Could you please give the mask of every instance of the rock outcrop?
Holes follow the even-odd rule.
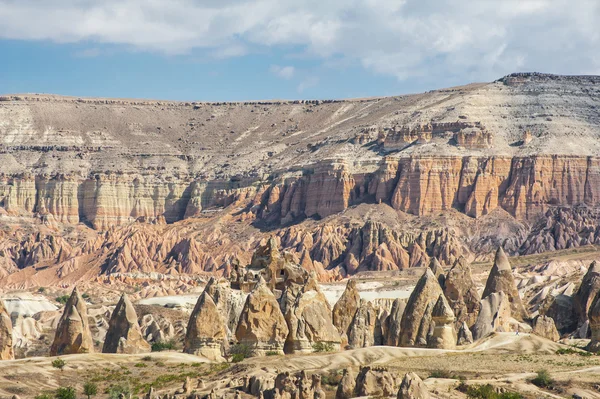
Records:
[[[328,301],[320,289],[315,275],[311,275],[301,288],[298,294],[285,312],[285,317],[289,331],[286,341],[285,348],[286,353],[308,353],[313,352],[313,345],[323,345],[334,350],[339,350],[341,342],[340,335],[332,320],[332,311]]]
[[[582,280],[581,284],[576,292],[573,296],[573,304],[575,312],[578,316],[578,326],[580,326],[588,320],[588,313],[593,301],[600,291],[600,262],[594,261],[590,265]]]
[[[474,324],[478,314],[481,299],[474,281],[471,274],[471,270],[470,266],[464,257],[460,257],[455,263],[446,276],[444,287],[444,293],[456,317],[458,323],[466,322],[470,326]]]
[[[513,276],[512,268],[508,259],[502,247],[499,247],[496,253],[493,266],[488,277],[482,297],[484,298],[493,293],[504,292],[510,302],[512,316],[518,320],[522,321],[527,317],[527,312],[523,304]]]
[[[347,283],[345,290],[334,306],[332,316],[334,325],[342,335],[348,335],[349,328],[360,305],[360,295],[356,286],[357,285],[355,280],[350,279]]]
[[[239,323],[236,330],[236,337],[238,342],[249,346],[255,355],[264,355],[268,352],[278,352],[283,354],[284,345],[289,331],[285,318],[274,295],[262,277],[255,288],[248,296],[240,317]]]
[[[133,354],[150,352],[151,347],[145,340],[142,335],[136,312],[132,304],[127,295],[123,293],[112,314],[109,323],[109,327],[105,339],[102,351],[104,353],[110,353]]]
[[[532,332],[537,335],[555,342],[560,339],[560,335],[557,330],[554,321],[551,317],[543,315],[538,315],[533,322],[533,328]]]
[[[361,348],[375,345],[375,340],[377,320],[377,312],[370,301],[362,300],[361,299],[359,308],[356,312],[348,330],[348,346],[351,348]]]
[[[471,330],[473,334],[473,339],[478,340],[485,337],[493,332],[498,331],[503,332],[510,331],[511,305],[508,296],[502,292],[497,292],[489,295],[482,300],[479,314],[477,319]]]
[[[362,367],[356,379],[355,396],[364,397],[386,397],[394,395],[396,391],[394,378],[388,370],[384,368]]]
[[[431,319],[431,313],[435,304],[440,296],[443,295],[442,290],[436,277],[429,267],[425,272],[418,282],[410,296],[403,314],[401,321],[400,346],[413,346],[426,344],[426,338],[430,325],[424,326],[423,320]],[[420,337],[425,337],[425,342],[419,342]]]
[[[442,349],[455,349],[457,341],[457,335],[454,325],[456,318],[445,296],[441,294],[432,310],[432,318],[434,325],[433,333],[428,342],[428,347]]]
[[[397,395],[397,399],[429,399],[430,397],[429,391],[421,379],[417,374],[411,372],[406,374],[403,378],[399,389]]]
[[[588,314],[589,320],[589,324],[591,331],[591,340],[587,348],[591,352],[600,352],[600,295],[597,295],[591,305]]]
[[[473,336],[466,322],[463,321],[459,328],[457,336],[457,345],[461,346],[464,345],[468,345],[473,343]]]
[[[83,299],[76,288],[74,288],[70,297],[66,303],[55,333],[55,337],[50,349],[51,356],[81,353],[93,353],[94,349],[92,336],[90,330],[87,307]]]
[[[13,331],[12,322],[10,316],[9,316],[2,300],[0,300],[0,360],[10,360],[14,359],[13,338]]]
[[[354,394],[356,385],[356,381],[351,369],[344,369],[343,372],[342,378],[339,383],[337,388],[336,393],[335,399],[350,399],[354,397]]]
[[[211,360],[220,360],[227,349],[228,337],[226,324],[222,313],[218,308],[209,292],[211,292],[211,287],[217,283],[213,277],[209,282],[203,292],[200,296],[190,316],[185,337],[183,352],[203,356]]]
[[[384,337],[384,344],[390,346],[398,346],[400,342],[401,324],[402,318],[406,307],[407,301],[403,299],[398,298],[394,300],[390,313],[386,320],[387,327],[385,336]]]

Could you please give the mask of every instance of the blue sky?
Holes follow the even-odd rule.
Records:
[[[593,0],[358,0],[299,1],[273,0],[0,0],[0,93],[52,93],[64,95],[211,101],[292,98],[341,98],[379,96],[419,92],[477,81],[490,81],[515,71],[534,71],[569,74],[600,74],[600,2]]]

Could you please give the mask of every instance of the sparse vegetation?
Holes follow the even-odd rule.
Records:
[[[541,388],[548,388],[552,386],[553,382],[553,380],[550,374],[547,370],[543,369],[538,371],[537,370],[537,374],[535,378],[531,380],[531,383]]]
[[[126,397],[129,397],[131,393],[131,390],[128,383],[128,385],[127,386],[123,385],[113,385],[109,387],[106,393],[108,394],[108,398],[111,399],[118,399],[121,393],[122,394]]]
[[[134,367],[139,368],[143,368],[147,367],[147,364],[145,363],[138,363],[134,364]]]
[[[152,343],[151,347],[151,351],[153,352],[157,352],[171,350],[176,350],[177,348],[175,341],[171,340],[169,341],[160,341]]]
[[[153,360],[153,358],[151,356],[147,355],[145,357],[144,355],[141,359],[142,361],[149,362]]]
[[[92,395],[93,396],[97,395],[98,389],[96,384],[92,382],[86,382],[83,387],[84,396],[85,395],[90,399]]]
[[[34,399],[52,399],[52,396],[50,394],[44,393],[43,394],[39,394],[34,397]]]
[[[230,350],[231,360],[234,363],[240,362],[249,357],[252,355],[252,351],[249,345],[243,344],[237,344],[233,346],[232,346]]]
[[[66,304],[69,298],[69,295],[62,295],[64,296],[60,296],[56,298],[55,297],[56,302],[57,302],[63,305]]]
[[[468,385],[463,382],[462,381],[456,389],[466,394],[469,399],[523,399],[523,396],[518,393],[512,392],[497,392],[495,388],[491,384],[479,385]]]
[[[66,361],[60,358],[59,358],[52,360],[52,367],[59,369],[62,371],[66,365]]]
[[[428,378],[437,378],[450,379],[465,380],[465,376],[455,374],[450,371],[446,370],[437,369],[432,371],[431,372]]]
[[[573,348],[569,347],[570,348],[559,348],[556,352],[557,355],[568,355],[573,354],[578,355],[584,357],[590,357],[594,355],[590,352],[585,351],[581,350],[577,350]]]
[[[326,342],[317,342],[312,345],[313,349],[313,351],[317,353],[326,352],[330,352],[334,351],[334,348],[332,343]]]
[[[279,355],[279,352],[275,351],[267,351],[266,354],[266,356],[275,356]]]
[[[59,387],[56,391],[54,397],[55,395],[55,399],[76,399],[76,393],[74,388],[72,387]]]

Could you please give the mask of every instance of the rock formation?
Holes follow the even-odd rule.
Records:
[[[573,297],[573,304],[575,312],[578,316],[578,325],[580,326],[588,320],[588,313],[593,301],[600,291],[600,262],[594,261],[590,265],[577,291]]]
[[[291,304],[285,311],[285,317],[289,331],[286,341],[285,349],[286,353],[309,353],[313,351],[313,345],[318,344],[325,345],[334,350],[339,350],[341,341],[340,335],[337,329],[332,322],[332,311],[328,301],[320,289],[315,275],[311,275],[306,282],[300,289],[300,291]]]
[[[437,277],[441,287],[444,288],[445,284],[446,274],[445,276],[444,270],[437,258],[433,257],[432,256],[429,266],[436,277]]]
[[[133,354],[150,352],[150,345],[143,339],[136,312],[127,295],[123,293],[112,314],[109,323],[109,327],[105,339],[102,351],[104,353],[112,353]]]
[[[591,352],[600,352],[600,295],[596,295],[596,296],[590,307],[588,314],[589,319],[589,323],[591,331],[591,340],[587,348]]]
[[[432,319],[434,323],[434,328],[432,337],[428,340],[428,346],[432,348],[445,349],[455,349],[457,341],[457,335],[454,325],[456,318],[448,302],[443,294],[441,294],[438,299],[432,311]]]
[[[537,335],[555,342],[560,339],[560,335],[557,330],[555,326],[554,320],[550,317],[542,315],[538,315],[533,322],[533,328],[532,332]]]
[[[418,375],[412,372],[405,374],[397,394],[397,399],[429,399],[430,395],[428,389]]]
[[[400,345],[406,346],[424,345],[418,342],[419,335],[428,334],[422,330],[426,327],[421,327],[423,320],[430,319],[433,307],[441,294],[442,296],[442,290],[437,279],[429,267],[425,272],[418,282],[409,298],[401,320]]]
[[[223,315],[219,310],[210,294],[212,286],[216,284],[214,277],[209,282],[203,292],[200,296],[190,316],[185,338],[183,352],[203,356],[211,360],[220,360],[226,349],[228,340],[227,329]]]
[[[228,283],[220,280],[209,283],[206,287],[211,298],[214,302],[217,308],[219,313],[225,322],[228,341],[233,338],[245,300],[243,293],[232,290]]]
[[[342,335],[347,335],[355,314],[359,307],[360,303],[360,296],[356,286],[356,281],[351,279],[347,283],[346,288],[342,295],[333,307],[333,323],[334,325]]]
[[[393,377],[389,371],[384,368],[362,367],[356,379],[355,396],[366,397],[387,397],[395,394],[395,382]]]
[[[350,399],[354,397],[354,394],[356,385],[356,381],[351,369],[344,369],[343,372],[342,378],[339,383],[337,388],[336,393],[335,399]]]
[[[75,286],[70,297],[66,303],[55,333],[55,337],[50,350],[50,355],[52,356],[82,353],[94,353],[94,348],[88,318],[87,306]]]
[[[463,321],[459,328],[457,336],[457,345],[461,346],[464,345],[468,345],[473,343],[473,336],[466,322]]]
[[[464,257],[460,257],[455,263],[449,272],[445,280],[444,293],[456,317],[458,323],[466,322],[470,327],[475,322],[479,309],[481,299],[474,281],[471,274],[471,268]]]
[[[289,332],[285,318],[274,295],[262,277],[255,288],[248,296],[240,317],[239,323],[236,330],[236,337],[238,342],[249,346],[255,355],[263,355],[267,352],[278,352],[282,354],[286,338]]]
[[[471,330],[473,334],[473,339],[478,340],[496,331],[510,331],[511,308],[508,296],[502,292],[497,292],[489,295],[482,300],[479,314],[477,319]]]
[[[397,298],[394,301],[389,315],[386,321],[387,325],[386,333],[384,339],[384,344],[390,346],[398,346],[399,344],[401,329],[401,323],[404,312],[406,307],[407,301],[404,299]]]
[[[514,318],[521,321],[527,317],[527,312],[524,307],[519,293],[514,280],[510,263],[502,247],[499,247],[496,253],[494,263],[487,280],[485,288],[482,297],[484,298],[493,293],[504,292],[511,304],[511,313]]]
[[[13,340],[13,331],[12,322],[10,316],[9,316],[2,300],[0,300],[0,360],[10,360],[14,359]]]
[[[377,321],[377,312],[370,301],[362,300],[361,299],[359,308],[356,312],[348,330],[348,344],[350,348],[358,348],[367,347],[375,345],[375,332]]]

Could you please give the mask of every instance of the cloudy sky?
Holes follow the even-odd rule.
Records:
[[[390,95],[422,91],[477,81],[491,81],[514,71],[535,71],[565,74],[600,74],[600,0],[0,0],[0,93],[45,92],[71,95],[202,100],[236,100],[278,98],[336,98]]]

